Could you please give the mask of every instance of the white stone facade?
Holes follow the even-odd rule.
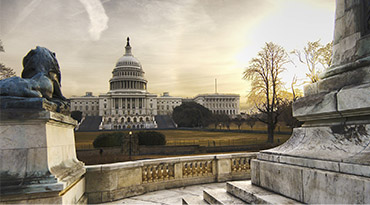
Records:
[[[140,63],[131,53],[131,47],[129,42],[129,38],[127,38],[127,44],[125,48],[126,52],[117,62],[115,67],[112,73],[113,75],[109,82],[110,84],[110,91],[107,93],[99,96],[99,115],[103,117],[99,128],[103,129],[150,128],[155,128],[157,127],[154,116],[157,114],[156,107],[156,99],[157,95],[148,93],[147,90],[147,81],[144,77],[144,72]]]
[[[235,94],[220,94],[217,93],[213,94],[203,94],[199,95],[194,98],[194,101],[202,105],[212,111],[212,113],[217,114],[225,114],[233,118],[234,117],[240,113],[240,96]]]
[[[182,98],[180,97],[176,97],[170,96],[168,92],[164,92],[162,96],[158,97],[157,98],[157,114],[160,115],[171,115],[175,107],[180,106],[182,103]]]
[[[83,116],[98,116],[99,114],[99,97],[93,96],[91,92],[86,92],[86,94],[85,96],[77,97],[71,97],[71,111],[81,111]]]

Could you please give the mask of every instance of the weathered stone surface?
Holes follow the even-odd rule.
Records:
[[[118,185],[117,183],[118,188],[128,187],[131,186],[135,186],[141,184],[142,180],[142,175],[138,175],[137,173],[141,173],[142,171],[141,167],[137,167],[139,168],[127,169],[119,170],[117,177],[118,177]]]
[[[257,164],[258,162],[260,167],[259,173],[260,171],[260,186],[289,197],[295,199],[299,201],[303,201],[303,190],[301,189],[302,185],[302,170],[298,167],[281,164],[273,163],[269,163],[262,161],[257,160]]]
[[[293,107],[293,115],[298,119],[304,118],[305,120],[310,119],[311,119],[310,116],[315,116],[311,118],[317,119],[320,117],[324,119],[330,117],[328,118],[333,118],[339,116],[339,114],[336,115],[337,110],[336,109],[336,92],[333,92],[329,93],[322,93],[301,98],[294,102]]]
[[[299,202],[269,191],[259,187],[252,184],[250,180],[246,181],[239,181],[227,182],[226,187],[227,185],[227,192],[232,195],[240,199],[249,204],[300,204]]]
[[[369,165],[369,161],[367,156],[362,156],[361,153],[369,149],[370,139],[370,125],[336,125],[338,126],[324,127],[309,127],[295,128],[291,137],[287,142],[282,145],[272,149],[264,151],[262,153],[291,156],[314,159],[333,161],[337,161],[337,162],[349,160],[353,163]],[[358,155],[360,158],[353,158]]]
[[[227,205],[230,204],[243,204],[243,201],[239,199],[228,194],[225,189],[220,188],[218,189],[207,189],[203,190],[203,196],[204,200],[208,202],[210,204],[223,204]]]
[[[85,172],[82,162],[79,162],[76,157],[73,131],[76,121],[60,113],[53,113],[49,111],[28,109],[24,110],[7,109],[0,112],[1,117],[0,128],[0,147],[1,163],[0,167],[1,179],[1,203],[34,203],[32,202],[48,203],[55,200],[59,203],[75,203],[81,198],[84,192],[85,182],[82,176]],[[76,190],[69,193],[68,190]]]
[[[356,115],[370,115],[370,83],[366,83],[368,84],[364,84],[357,86],[353,87],[347,87],[340,90],[337,95],[338,103],[338,111],[342,112],[343,113],[348,111],[353,112],[354,110],[358,110],[360,112]]]
[[[370,203],[364,201],[365,197],[368,193],[364,192],[364,186],[365,181],[369,182],[368,178],[354,176],[341,174],[332,172],[326,172],[318,170],[307,169],[303,169],[303,179],[304,201],[306,203],[313,204],[317,203],[334,204],[357,204]]]

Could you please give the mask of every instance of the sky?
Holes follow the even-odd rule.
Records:
[[[87,90],[97,95],[109,92],[109,83],[116,61],[123,55],[127,37],[129,36],[133,55],[141,62],[148,84],[148,92],[160,95],[164,92],[169,92],[171,96],[192,97],[202,93],[215,93],[215,79],[217,78],[217,93],[235,93],[241,95],[241,107],[245,106],[246,98],[250,90],[250,82],[242,79],[242,74],[249,62],[267,42],[273,42],[285,48],[287,52],[297,49],[301,49],[310,41],[321,40],[322,45],[332,41],[334,26],[335,0],[0,0],[0,36],[6,53],[0,53],[0,62],[14,69],[19,76],[22,70],[22,58],[37,45],[46,47],[55,52],[61,69],[62,77],[62,92],[67,97],[84,95]],[[288,89],[294,75],[297,75],[300,82],[305,82],[305,66],[298,63],[294,56],[290,56],[294,63],[288,64],[282,77]]]

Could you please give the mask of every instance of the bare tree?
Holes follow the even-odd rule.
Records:
[[[300,62],[306,65],[308,69],[309,73],[306,73],[306,76],[310,79],[311,83],[317,82],[319,79],[319,75],[322,71],[318,65],[321,64],[325,70],[326,69],[331,66],[332,52],[332,42],[327,44],[324,46],[320,44],[320,40],[316,41],[307,43],[307,46],[304,47],[302,51],[296,49],[291,52],[293,54],[297,56]]]
[[[280,74],[285,70],[284,65],[289,62],[288,54],[282,47],[271,42],[266,44],[258,54],[256,58],[254,58],[250,61],[250,65],[246,69],[243,74],[243,78],[248,80],[252,80],[252,87],[250,95],[259,96],[263,96],[264,100],[255,103],[256,107],[263,115],[263,117],[257,119],[266,124],[267,124],[268,140],[269,143],[273,143],[274,135],[274,130],[278,121],[278,114],[277,109],[279,102],[279,92],[282,88],[282,83],[280,78]]]
[[[244,122],[245,121],[241,115],[237,115],[233,120],[234,124],[236,124],[238,128],[238,130],[240,130],[242,125]]]
[[[2,63],[0,63],[0,80],[7,78],[12,77],[16,75],[15,71],[11,68],[7,67]],[[0,41],[0,52],[5,52],[5,50],[3,46],[1,39]]]

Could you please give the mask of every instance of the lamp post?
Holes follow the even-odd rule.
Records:
[[[132,131],[129,131],[129,160],[133,160],[131,159],[132,151]]]

